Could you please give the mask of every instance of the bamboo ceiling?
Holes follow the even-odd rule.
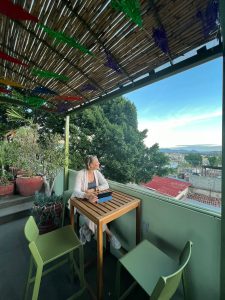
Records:
[[[47,88],[56,94],[42,93],[36,92],[35,97],[41,97],[43,101],[41,108],[52,111],[61,112],[73,110],[107,95],[113,91],[131,83],[166,63],[173,64],[176,58],[181,56],[191,50],[219,37],[219,23],[208,32],[204,33],[204,16],[207,12],[207,8],[211,0],[147,0],[139,1],[142,26],[139,26],[124,13],[113,8],[111,1],[101,0],[38,0],[0,0],[0,6],[4,1],[19,5],[26,11],[38,19],[39,22],[13,19],[0,12],[0,51],[20,61],[26,65],[22,65],[0,58],[0,91],[0,95],[15,103],[24,101],[25,97],[34,96],[33,91],[38,87]],[[93,54],[86,53],[67,44],[59,42],[44,30],[44,26],[56,32],[62,32],[68,36],[73,38]],[[161,36],[161,41],[168,42],[167,48],[164,52],[161,46],[157,46],[153,37],[154,29],[163,28],[167,38]],[[56,73],[68,78],[67,82],[62,78],[47,78],[41,77],[34,73],[36,69]],[[1,92],[7,89],[7,95]]]

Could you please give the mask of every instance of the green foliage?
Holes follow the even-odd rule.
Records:
[[[202,158],[201,154],[197,153],[190,153],[186,155],[185,154],[185,159],[188,163],[194,167],[201,166],[202,164]]]
[[[59,171],[64,165],[64,144],[61,143],[62,139],[61,135],[57,134],[49,133],[42,133],[40,136],[39,142],[40,152],[39,159],[41,162],[42,169],[41,173],[45,175],[47,178],[49,182],[50,186],[50,193],[53,187],[55,178]]]
[[[40,193],[36,192],[35,194],[34,205],[37,206],[44,208],[44,207],[49,206],[53,204],[53,205],[58,203],[63,204],[63,198],[62,196],[52,195],[50,197],[42,193]]]
[[[5,172],[1,174],[0,179],[0,186],[3,186],[1,185],[5,186],[9,184],[13,179],[12,173],[11,175],[10,173],[5,171]]]
[[[218,166],[219,160],[217,156],[209,156],[208,159],[210,167],[211,166]]]
[[[38,226],[45,226],[51,224],[53,224],[59,227],[61,223],[62,218],[63,206],[63,197],[54,195],[48,196],[44,194],[40,193],[35,193],[35,198],[33,207],[31,213],[33,215]]]
[[[36,124],[31,126],[23,126],[18,129],[12,143],[9,143],[9,147],[8,160],[11,165],[19,169],[25,170],[28,176],[34,175],[40,172],[40,163],[37,158],[39,156],[40,152],[38,141],[39,136]]]
[[[134,182],[139,183],[149,181],[154,174],[162,175],[166,175],[168,170],[165,166],[168,162],[168,158],[163,154],[159,152],[159,148],[157,144],[149,148],[144,145],[144,140],[148,131],[139,132],[137,128],[137,113],[134,105],[122,97],[109,101],[105,104],[100,106],[94,106],[75,115],[71,116],[71,126],[70,130],[71,140],[71,168],[78,169],[83,168],[83,158],[88,154],[94,154],[98,156],[103,168],[104,175],[109,179],[125,183],[128,182]]]
[[[168,174],[169,169],[165,166],[168,164],[168,159],[164,154],[159,151],[159,146],[156,144],[149,148],[145,146],[144,141],[147,135],[147,130],[139,131],[137,127],[137,113],[135,105],[123,97],[119,97],[100,105],[94,105],[90,108],[70,115],[70,168],[78,170],[84,167],[84,157],[88,154],[94,154],[99,157],[104,175],[108,178],[120,182],[146,182],[155,174],[162,176]],[[42,136],[51,133],[51,134],[58,133],[62,136],[64,130],[65,122],[63,118],[57,115],[35,110],[28,112],[24,110],[22,114],[29,118],[33,118],[34,122],[39,124],[39,132],[40,142],[42,143]]]

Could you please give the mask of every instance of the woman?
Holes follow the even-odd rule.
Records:
[[[108,182],[106,180],[99,170],[100,164],[97,157],[92,155],[88,155],[85,160],[85,169],[78,171],[75,181],[74,191],[72,197],[84,198],[93,203],[98,201],[97,195],[96,191],[101,191],[109,188]],[[91,236],[95,233],[97,226],[90,220],[84,216],[85,224],[81,227],[79,232],[80,234],[80,239],[83,244],[91,240]],[[104,225],[103,229],[106,233],[110,242],[115,249],[120,249],[121,245],[117,238],[112,234],[107,225]]]

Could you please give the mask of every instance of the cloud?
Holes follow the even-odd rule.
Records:
[[[174,128],[182,126],[185,126],[189,124],[193,124],[193,122],[202,121],[213,119],[213,118],[222,116],[222,111],[220,110],[216,110],[216,111],[208,113],[196,115],[181,115],[177,114],[168,118],[164,119],[152,120],[140,119],[139,122],[140,129],[142,130],[149,127],[149,125],[155,127],[159,127],[157,126],[169,128]]]
[[[147,119],[139,119],[139,125],[138,123],[139,130],[149,129],[148,136],[145,141],[146,145],[150,146],[155,143],[159,143],[160,147],[168,147],[175,146],[179,144],[221,144],[222,134],[222,126],[221,122],[222,110],[216,110],[212,112],[207,112],[200,114],[190,115],[192,114],[184,114],[182,115],[178,113],[163,119],[153,119],[155,120]]]

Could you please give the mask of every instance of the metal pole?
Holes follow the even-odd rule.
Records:
[[[221,0],[219,1],[220,23],[222,31],[223,51],[223,64],[222,87],[223,90],[222,93],[222,184],[221,207],[221,250],[220,273],[220,298],[221,300],[225,299],[225,244],[225,0]]]
[[[64,191],[68,189],[68,181],[69,165],[69,122],[70,118],[68,114],[65,119],[65,156],[64,173],[64,187],[63,185]]]

